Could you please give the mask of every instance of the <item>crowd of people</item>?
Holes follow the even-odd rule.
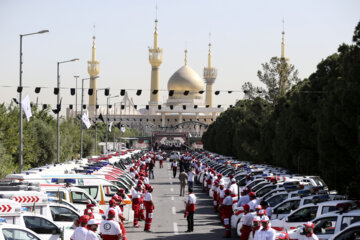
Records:
[[[243,209],[243,214],[240,240],[264,240],[289,239],[288,233],[284,232],[277,234],[270,224],[271,212],[266,202],[261,202],[257,205],[257,199],[255,193],[247,188],[243,189],[239,198],[238,187],[235,178],[230,174],[229,181],[225,182],[223,176],[207,165],[202,163],[198,157],[189,152],[183,152],[178,159],[174,159],[171,164],[174,179],[179,169],[180,196],[185,196],[186,184],[188,188],[188,194],[185,204],[185,214],[188,224],[186,232],[194,232],[194,216],[196,209],[196,203],[197,199],[194,193],[194,183],[203,188],[203,192],[213,192],[213,207],[225,229],[225,238],[231,238],[231,227],[230,223],[233,212],[232,206],[235,204]],[[154,167],[158,161],[159,168],[163,168],[163,162],[166,157],[166,152],[149,152],[133,162],[129,170],[129,174],[136,184],[131,191],[132,207],[134,214],[133,228],[140,228],[139,221],[145,221],[144,228],[144,232],[151,232],[151,226],[153,214],[155,207],[152,196],[154,189],[150,184],[150,179],[154,179]],[[93,240],[98,239],[97,233],[98,225],[100,225],[100,234],[104,240],[122,239],[127,240],[126,230],[124,225],[123,206],[122,200],[125,193],[124,189],[120,189],[118,193],[114,195],[109,202],[109,206],[105,214],[106,219],[99,223],[95,221],[92,212],[94,205],[88,204],[87,208],[84,213],[77,221],[77,226],[71,238],[73,240]],[[308,221],[305,225],[306,234],[303,239],[318,239],[313,232],[314,224]]]

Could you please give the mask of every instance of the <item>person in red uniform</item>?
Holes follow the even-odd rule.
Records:
[[[248,240],[250,234],[252,230],[252,224],[253,216],[250,212],[250,208],[248,204],[245,204],[243,207],[244,210],[243,223],[241,230],[241,233],[240,240]]]
[[[217,179],[214,183],[213,194],[213,201],[214,211],[217,212],[218,210],[218,203],[217,198],[218,200],[217,190],[219,181]]]
[[[88,229],[86,227],[89,220],[89,216],[88,215],[84,215],[79,218],[79,227],[76,228],[71,237],[70,240],[81,240],[86,239],[86,236],[88,232]]]
[[[194,228],[194,215],[196,208],[196,197],[194,193],[192,188],[189,189],[189,194],[187,200],[185,201],[186,205],[186,210],[188,226],[188,230],[185,232],[193,232]]]
[[[141,189],[141,185],[138,184],[136,187],[137,188],[132,189],[132,209],[134,212],[134,227],[139,229],[140,225],[138,225],[138,221],[140,216],[140,199],[142,196]]]
[[[152,200],[152,193],[154,188],[151,186],[149,186],[144,198],[144,204],[146,212],[146,216],[145,225],[144,231],[150,232],[153,214],[154,206],[154,204]]]
[[[94,219],[93,211],[94,207],[94,204],[87,204],[86,209],[84,211],[84,215],[87,215],[91,218],[89,219]]]
[[[224,221],[225,233],[225,238],[230,238],[231,236],[231,228],[230,224],[232,213],[233,215],[232,204],[233,201],[231,195],[231,191],[228,189],[226,189],[225,192],[225,197],[223,201],[221,207],[220,205],[220,210],[223,210]]]
[[[107,220],[104,220],[101,222],[100,231],[103,240],[120,240],[122,236],[122,232],[119,223],[115,221],[114,220],[116,214],[115,210],[111,209],[108,213],[108,217]]]

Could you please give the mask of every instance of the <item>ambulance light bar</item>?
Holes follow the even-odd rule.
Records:
[[[8,221],[4,218],[0,218],[0,223],[6,223]]]

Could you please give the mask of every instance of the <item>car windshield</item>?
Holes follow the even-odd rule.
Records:
[[[323,180],[319,177],[312,177],[312,178],[317,186],[324,187],[326,187],[327,186]]]
[[[275,196],[271,198],[268,200],[267,201],[270,207],[273,207],[277,205],[287,199],[288,195],[289,194],[281,194],[276,196]]]

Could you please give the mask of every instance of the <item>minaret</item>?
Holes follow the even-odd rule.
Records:
[[[90,76],[90,81],[89,79],[90,85],[89,89],[93,89],[93,93],[90,97],[89,95],[89,111],[91,114],[92,116],[92,112],[95,110],[96,102],[96,98],[97,82],[97,78],[94,78],[96,75],[97,77],[100,71],[99,61],[96,60],[96,54],[95,39],[96,39],[94,34],[93,38],[92,53],[92,57],[91,61],[88,61],[88,72]]]
[[[209,105],[209,107],[213,107],[213,85],[217,76],[217,69],[213,67],[212,66],[211,44],[211,42],[209,42],[208,61],[208,66],[204,68],[204,77],[206,85],[206,94],[205,105]]]
[[[285,53],[285,38],[284,23],[284,18],[282,22],[283,22],[282,40],[281,45],[281,59],[285,59],[286,61],[290,61],[288,60],[290,59],[286,58]]]
[[[157,106],[160,102],[160,83],[159,68],[162,62],[163,58],[163,51],[162,49],[158,47],[158,34],[157,25],[158,21],[156,18],[155,22],[154,43],[154,44],[153,48],[149,48],[149,61],[151,65],[152,69],[151,74],[150,100],[149,102],[150,108],[150,114],[155,114],[155,109],[157,109]],[[157,90],[157,94],[153,94],[154,90]]]

